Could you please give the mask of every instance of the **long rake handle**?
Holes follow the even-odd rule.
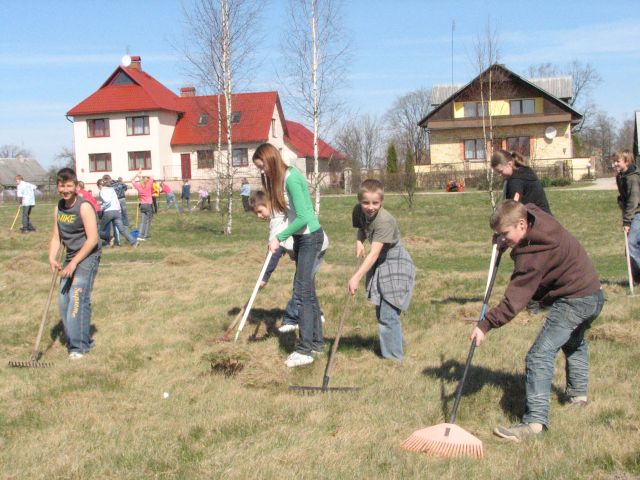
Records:
[[[633,277],[632,272],[631,259],[630,252],[629,248],[628,235],[627,231],[623,229],[625,241],[625,250],[627,263],[628,277],[630,293],[632,295],[634,295]]]
[[[455,423],[457,412],[470,366],[475,351],[476,345],[475,340],[472,340],[469,352],[467,358],[462,377],[458,386],[452,411],[448,423],[453,424]],[[496,276],[503,250],[499,248],[495,257],[495,261],[490,272],[490,279],[487,290],[486,289],[482,307],[478,322],[483,320],[487,311],[488,303],[495,281]]]
[[[333,366],[336,354],[346,318],[349,314],[353,303],[353,299],[354,295],[347,293],[348,297],[340,319],[337,333],[333,343],[332,347],[323,378],[322,390],[326,390],[328,387]]]
[[[18,210],[17,211],[10,229],[10,231],[13,231],[15,225],[18,218],[20,212],[21,206],[18,206]]]
[[[254,301],[259,289],[261,281],[267,268],[272,256],[272,252],[270,250],[266,257],[259,276],[252,293],[251,297],[246,306],[243,316],[236,332],[234,342],[237,342],[240,335],[243,329]]]
[[[39,348],[47,318],[50,305],[53,297],[53,293],[56,285],[56,281],[58,278],[59,273],[56,269],[52,275],[49,292],[40,323],[39,328],[31,358],[32,361],[38,361],[40,354],[40,350]],[[61,245],[57,253],[56,257],[59,263],[65,248]]]
[[[223,336],[224,339],[227,339],[228,337],[237,326],[245,311],[248,304],[248,303],[249,302],[245,303],[227,329],[224,333]]]

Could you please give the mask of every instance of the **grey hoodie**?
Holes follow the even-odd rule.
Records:
[[[618,204],[622,211],[623,225],[628,226],[632,223],[634,216],[640,212],[640,173],[635,165],[630,165],[627,170],[616,175],[616,181],[619,193],[618,200]]]

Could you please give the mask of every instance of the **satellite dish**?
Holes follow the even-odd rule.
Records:
[[[557,132],[556,128],[550,126],[545,129],[545,137],[550,140],[554,139],[556,137],[557,133]]]
[[[124,67],[128,67],[131,65],[132,61],[132,60],[131,56],[127,55],[124,55],[121,60],[121,62]]]

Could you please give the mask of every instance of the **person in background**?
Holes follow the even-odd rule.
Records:
[[[182,211],[184,212],[186,207],[187,212],[191,213],[190,202],[190,195],[191,187],[188,179],[184,179],[181,192],[181,201]]]
[[[99,195],[103,211],[103,215],[100,224],[99,234],[102,240],[107,244],[111,244],[111,227],[113,227],[114,237],[114,242],[116,246],[120,246],[120,233],[133,247],[137,246],[136,240],[131,236],[127,227],[123,224],[121,216],[120,205],[115,191],[111,186],[111,181],[102,179],[98,181]]]
[[[99,219],[102,215],[102,209],[95,199],[90,191],[85,190],[85,186],[84,182],[78,180],[76,191],[77,195],[81,197],[92,205],[98,216]]]
[[[158,182],[154,180],[152,183],[152,197],[153,213],[156,214],[158,213],[158,208],[157,201],[160,194],[161,188]]]
[[[128,211],[126,200],[126,191],[129,187],[124,183],[122,177],[120,177],[116,180],[112,180],[109,175],[104,175],[103,178],[104,179],[112,182],[112,187],[116,193],[120,204],[121,210],[121,214],[122,222],[125,226],[129,227]]]
[[[242,180],[240,188],[240,193],[242,200],[244,211],[247,212],[251,211],[249,203],[249,198],[251,194],[251,186],[245,176]]]
[[[619,194],[617,201],[622,214],[622,228],[628,235],[629,255],[631,259],[631,266],[633,282],[636,283],[640,280],[640,173],[636,167],[632,153],[628,150],[620,150],[614,154],[613,161],[613,166],[617,173],[616,178],[616,182]]]
[[[168,184],[163,181],[160,181],[161,193],[166,194],[166,206],[165,210],[168,211],[172,203],[179,214],[180,213],[179,206],[178,208],[176,197],[171,188]]]
[[[139,228],[138,242],[146,241],[150,238],[151,228],[151,223],[153,216],[153,202],[152,198],[153,190],[153,177],[149,176],[141,176],[142,169],[139,169],[137,173],[132,179],[132,186],[138,191],[139,197],[141,220]],[[139,177],[140,181],[136,181]]]
[[[198,190],[199,200],[197,205],[196,206],[200,205],[200,210],[208,209],[211,210],[210,195],[207,189],[203,186],[199,186]]]
[[[14,176],[17,187],[17,198],[19,198],[21,203],[22,223],[21,233],[25,234],[36,230],[32,224],[30,218],[31,211],[35,205],[35,192],[38,188],[36,186],[25,181],[21,175]]]

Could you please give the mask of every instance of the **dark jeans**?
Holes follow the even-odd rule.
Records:
[[[292,293],[292,297],[288,302],[283,315],[283,324],[288,325],[299,325],[299,319],[298,300],[297,298],[295,288]],[[324,256],[326,251],[322,252],[322,250],[318,255],[315,262],[313,272],[314,280],[315,282],[315,277],[323,262]],[[322,315],[322,311],[320,308],[320,312]]]
[[[562,349],[566,358],[566,393],[570,396],[586,396],[588,385],[588,352],[585,334],[602,309],[604,302],[604,293],[600,290],[590,296],[579,298],[560,298],[553,303],[547,315],[546,321],[526,357],[526,406],[523,423],[539,423],[549,426],[549,400],[557,351]]]
[[[243,205],[243,208],[245,212],[249,212],[250,210],[249,200],[249,196],[243,196],[245,195],[241,196]]]
[[[22,231],[34,231],[35,229],[31,223],[30,218],[30,214],[32,210],[33,206],[23,206],[21,207],[22,217]]]
[[[156,214],[157,214],[158,210],[157,203],[157,198],[156,196],[152,196],[153,213]]]
[[[128,227],[130,226],[129,224],[128,213],[128,209],[125,197],[121,198],[118,198],[120,204],[121,210],[121,216],[123,224]]]
[[[116,232],[120,232],[131,245],[136,244],[136,240],[131,236],[127,227],[122,222],[121,212],[116,210],[104,211],[101,221],[101,239],[108,243],[110,240],[111,226],[113,226],[116,243],[119,244],[119,237]]]
[[[323,349],[324,343],[319,304],[316,296],[314,268],[321,251],[324,238],[323,230],[319,229],[315,232],[304,235],[294,235],[294,252],[296,259],[296,271],[294,279],[294,286],[292,296],[296,298],[298,303],[299,322],[299,340],[295,350],[299,353],[309,355],[314,351],[319,351]]]

